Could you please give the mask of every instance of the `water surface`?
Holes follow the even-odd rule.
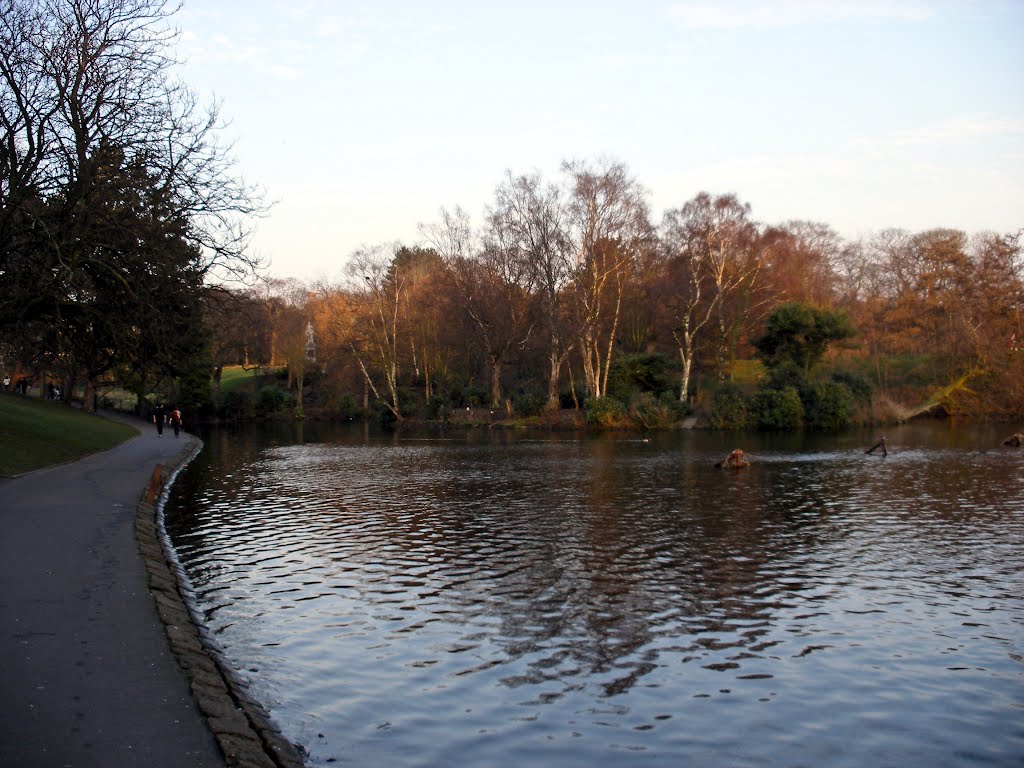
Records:
[[[243,678],[288,737],[307,748],[312,766],[576,766],[781,765],[1018,766],[1024,763],[1024,450],[999,449],[999,430],[905,427],[888,433],[889,457],[864,456],[876,435],[810,436],[727,435],[693,432],[637,437],[475,432],[441,436],[402,436],[306,426],[303,430],[217,432],[175,485],[166,508],[168,532],[191,579],[201,613]],[[712,468],[733,446],[747,449],[753,466],[737,473]]]

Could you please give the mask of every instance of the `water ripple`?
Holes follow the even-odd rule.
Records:
[[[1015,765],[1024,753],[1024,464],[1019,453],[908,445],[879,462],[856,446],[797,451],[761,446],[749,471],[725,474],[710,469],[723,447],[680,436],[683,445],[620,440],[514,439],[503,436],[491,440],[333,441],[260,448],[214,440],[179,482],[168,504],[168,527],[211,630],[288,735],[308,746],[312,766],[339,760],[372,764],[445,765],[455,753],[465,765],[615,765],[627,754],[630,764],[793,764]]]

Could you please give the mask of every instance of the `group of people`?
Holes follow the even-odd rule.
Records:
[[[169,424],[173,429],[175,437],[179,437],[183,424],[181,411],[176,407],[172,408],[169,413],[163,403],[159,403],[154,410],[153,415],[153,420],[156,425],[158,436],[162,437],[165,424]]]

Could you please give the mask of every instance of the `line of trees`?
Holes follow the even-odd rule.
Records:
[[[246,251],[251,218],[264,210],[260,193],[236,176],[229,149],[219,139],[218,106],[200,107],[192,90],[175,79],[173,12],[163,0],[0,0],[0,318],[3,359],[18,361],[23,370],[60,380],[66,392],[85,386],[85,407],[91,409],[97,388],[114,380],[144,395],[163,381],[189,379],[202,390],[204,380],[190,375],[207,367],[208,351],[203,309],[212,286],[223,280],[252,277],[259,265]]]
[[[796,425],[855,391],[877,390],[873,405],[912,403],[930,389],[943,388],[943,405],[972,412],[1024,413],[1022,232],[968,234],[955,230],[885,231],[863,241],[845,241],[825,224],[795,221],[769,226],[753,219],[751,206],[733,194],[700,193],[653,221],[646,190],[622,162],[606,159],[566,161],[556,179],[507,173],[478,223],[460,208],[442,210],[437,221],[423,225],[421,243],[370,245],[349,256],[339,283],[308,286],[293,280],[269,280],[244,290],[228,289],[229,281],[253,277],[261,266],[247,251],[251,220],[265,211],[261,194],[237,177],[229,148],[220,142],[217,104],[201,108],[190,88],[174,79],[174,9],[161,0],[0,0],[0,359],[60,378],[67,393],[83,384],[89,408],[99,387],[116,383],[143,395],[174,384],[181,402],[199,405],[215,394],[224,365],[285,365],[300,408],[308,375],[317,376],[317,405],[327,413],[376,407],[393,420],[478,406],[507,414],[530,415],[584,407],[600,421],[629,416],[643,424],[675,418],[696,405],[734,424],[752,394],[728,388],[741,362],[759,355],[767,371],[754,404],[759,426]],[[316,340],[315,365],[306,343],[309,326]],[[829,388],[814,379],[842,374]]]
[[[711,390],[750,401],[718,419],[721,426],[755,425],[770,428],[849,423],[858,400],[862,418],[900,418],[933,388],[946,387],[945,407],[975,413],[1024,413],[1024,355],[1021,351],[1024,274],[1021,233],[968,235],[956,230],[886,230],[865,241],[846,242],[825,224],[797,221],[768,226],[753,220],[750,205],[731,195],[698,194],[652,224],[644,189],[620,161],[567,161],[557,182],[534,174],[502,178],[479,226],[462,209],[442,210],[437,222],[421,226],[423,241],[414,246],[390,243],[360,249],[348,259],[345,280],[311,286],[280,280],[261,295],[250,291],[246,338],[262,327],[269,363],[285,363],[303,355],[306,323],[315,328],[323,405],[337,408],[344,393],[380,407],[395,421],[424,408],[434,415],[470,405],[523,416],[583,405],[610,422],[627,413],[646,424],[653,409],[671,419],[700,404],[712,410]],[[766,373],[754,400],[728,386],[740,361],[759,357]],[[230,361],[255,349],[240,337]]]

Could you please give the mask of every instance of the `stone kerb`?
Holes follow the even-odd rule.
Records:
[[[223,753],[229,768],[303,768],[301,749],[288,741],[273,724],[267,712],[247,693],[247,687],[227,662],[218,644],[196,615],[189,581],[172,548],[162,519],[164,494],[178,471],[198,453],[203,445],[194,436],[187,447],[167,465],[157,465],[137,509],[135,528],[139,549],[145,562],[150,590],[174,655],[189,681],[194,697]]]

